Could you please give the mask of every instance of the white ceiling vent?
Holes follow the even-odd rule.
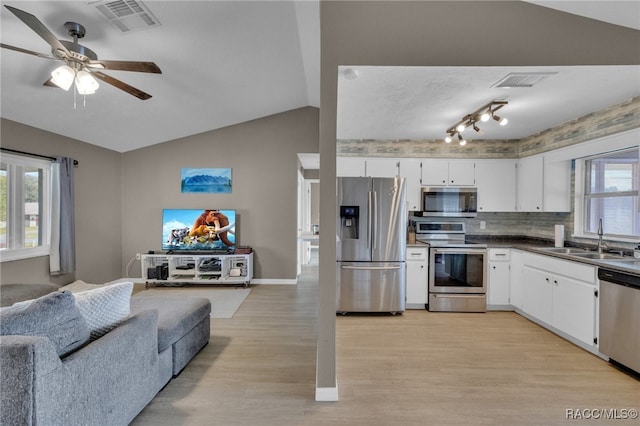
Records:
[[[531,87],[550,76],[557,74],[557,72],[536,72],[532,73],[510,73],[500,80],[490,87],[492,88],[516,88]]]
[[[99,1],[91,2],[104,17],[114,26],[126,34],[138,30],[156,27],[161,25],[157,18],[153,14],[147,6],[140,1],[132,0],[101,0]]]

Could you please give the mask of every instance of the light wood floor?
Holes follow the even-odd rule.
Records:
[[[177,378],[173,379],[134,421],[133,425],[250,425],[255,426],[356,425],[483,425],[640,424],[640,420],[567,420],[567,410],[618,409],[640,409],[640,381],[620,371],[601,359],[580,349],[514,313],[494,312],[482,314],[432,313],[425,311],[408,311],[401,315],[350,315],[337,318],[337,367],[340,402],[315,402],[316,317],[317,309],[317,270],[311,265],[298,286],[282,285],[254,286],[250,295],[232,319],[213,319],[211,341]]]

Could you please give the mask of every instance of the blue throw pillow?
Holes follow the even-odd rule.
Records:
[[[51,293],[37,299],[30,301],[18,303],[0,310],[0,335],[18,335],[41,336],[49,338],[53,343],[59,356],[63,357],[87,343],[90,338],[90,329],[75,303],[75,298],[71,292],[65,291]]]

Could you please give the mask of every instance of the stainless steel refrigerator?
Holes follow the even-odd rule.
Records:
[[[399,178],[339,177],[337,184],[337,312],[385,312],[398,313],[405,311],[406,262],[405,264],[407,216],[405,179]]]

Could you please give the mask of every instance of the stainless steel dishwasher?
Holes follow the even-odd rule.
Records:
[[[600,291],[599,304],[600,310],[599,333],[600,344],[599,349],[602,354],[606,355],[613,361],[640,373],[640,277],[630,274],[601,268],[597,271],[600,282]]]

